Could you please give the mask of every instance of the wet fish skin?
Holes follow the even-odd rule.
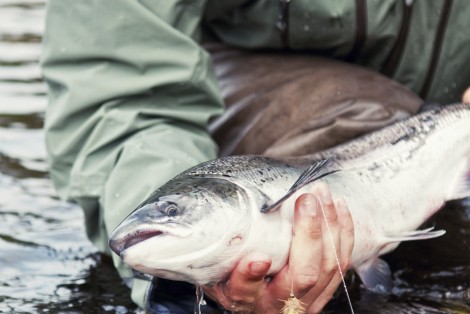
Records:
[[[443,231],[415,230],[442,206],[446,201],[470,196],[470,106],[454,105],[430,110],[353,141],[317,154],[283,161],[259,156],[238,156],[222,158],[199,165],[182,173],[157,190],[120,225],[111,236],[110,247],[133,268],[155,276],[201,284],[214,283],[223,280],[242,256],[251,251],[263,252],[274,258],[270,273],[276,273],[285,263],[290,245],[294,201],[301,194],[309,191],[316,180],[328,184],[333,195],[343,197],[348,204],[355,228],[355,244],[352,257],[352,266],[368,288],[382,291],[391,289],[390,271],[386,263],[377,257],[394,249],[401,241],[425,239],[443,235]],[[279,206],[273,206],[286,195],[291,195]],[[268,214],[260,213],[264,207],[270,209]],[[316,170],[312,172],[312,165],[319,165]]]

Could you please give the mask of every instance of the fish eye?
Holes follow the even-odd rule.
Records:
[[[169,206],[165,208],[165,214],[167,214],[169,216],[175,216],[177,213],[178,209],[176,205],[173,204],[169,205]]]

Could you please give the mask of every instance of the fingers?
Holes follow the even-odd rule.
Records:
[[[294,220],[294,224],[295,232],[292,241],[291,250],[289,258],[290,269],[290,277],[294,279],[287,286],[293,285],[294,294],[299,298],[306,294],[318,281],[320,272],[320,268],[322,261],[322,231],[321,227],[322,223],[322,219],[320,207],[316,198],[311,194],[304,194],[296,200],[296,209]]]
[[[289,267],[285,269],[271,281],[270,286],[273,294],[279,299],[285,299],[291,293],[291,286],[296,297],[300,298],[316,284],[319,276],[322,259],[322,232],[321,230],[322,218],[318,202],[312,194],[305,194],[296,199],[294,221],[294,230],[289,259]]]
[[[341,270],[345,273],[350,266],[351,262],[351,257],[354,245],[354,226],[352,218],[350,212],[344,199],[340,199],[336,201],[336,206],[339,220],[340,228],[341,247],[340,250],[340,260]]]
[[[264,278],[270,267],[271,263],[270,259],[266,255],[257,253],[250,254],[240,262],[232,274],[227,286],[227,291],[233,301],[240,302],[253,303],[257,296],[261,287],[264,283]]]
[[[220,283],[213,287],[204,287],[205,292],[220,303],[225,309],[233,311],[241,311],[249,309],[258,297],[262,287],[265,283],[264,278],[268,271],[271,265],[271,261],[267,255],[256,253],[252,253],[243,258],[232,272],[228,281],[224,283]]]
[[[292,287],[295,296],[308,305],[312,304],[328,285],[338,271],[336,256],[341,254],[340,232],[339,221],[331,194],[327,185],[320,183],[315,185],[311,193],[304,194],[297,199],[296,204],[294,223],[294,232],[289,259],[288,268],[282,269],[280,273],[273,278],[269,285],[270,293],[278,299],[286,299]],[[336,255],[333,246],[338,251]]]
[[[350,258],[352,253],[354,242],[354,227],[351,215],[347,207],[346,202],[342,199],[338,199],[335,203],[337,211],[340,228],[340,234],[341,244],[339,260],[343,275],[345,274],[350,265]],[[308,309],[308,313],[320,313],[324,307],[333,296],[338,287],[342,281],[341,273],[338,270],[328,285],[312,304]]]
[[[327,185],[323,184],[317,184],[312,192],[315,195],[320,206],[321,213],[324,218],[321,223],[322,239],[322,255],[320,275],[316,284],[315,285],[302,300],[308,304],[312,304],[324,291],[329,285],[333,278],[339,271],[337,258],[339,258],[342,246],[340,239],[340,226],[335,204]]]
[[[462,97],[462,102],[468,104],[470,104],[470,88],[467,88],[467,89],[464,93]]]
[[[339,285],[341,284],[342,280],[341,276],[339,272],[337,272],[332,279],[328,284],[323,290],[319,296],[317,296],[313,303],[308,307],[308,313],[320,313],[323,309],[325,306],[333,296]]]

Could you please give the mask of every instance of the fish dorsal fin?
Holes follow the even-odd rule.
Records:
[[[391,276],[391,272],[389,267],[387,263],[383,260],[377,257],[369,260],[365,262],[355,269],[361,280],[367,289],[375,292],[382,293],[387,293],[391,291],[393,287],[393,282]]]
[[[325,167],[328,163],[329,159],[324,159],[315,163],[306,169],[288,191],[279,199],[271,204],[267,204],[261,208],[261,213],[268,213],[273,211],[288,198],[297,191],[304,186],[321,178],[327,175],[337,171],[338,170],[330,171],[324,171]]]
[[[431,231],[435,228],[433,227],[422,230],[418,230],[405,232],[398,234],[386,236],[384,240],[387,243],[397,242],[408,241],[422,240],[435,238],[443,235],[447,232],[444,230],[439,230]]]

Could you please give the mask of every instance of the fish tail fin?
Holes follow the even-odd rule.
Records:
[[[378,258],[373,258],[363,263],[355,268],[356,273],[358,274],[366,288],[375,292],[384,293],[390,293],[393,287],[393,282],[391,276],[391,272],[389,267],[387,263],[383,260],[377,257]]]
[[[448,194],[447,200],[461,199],[463,198],[470,197],[470,155],[461,167],[461,171],[459,171],[459,176],[457,177]]]
[[[408,241],[423,240],[435,238],[443,235],[447,232],[444,230],[434,230],[433,232],[434,227],[433,227],[425,229],[403,232],[399,234],[395,235],[386,236],[384,240],[385,243]]]

